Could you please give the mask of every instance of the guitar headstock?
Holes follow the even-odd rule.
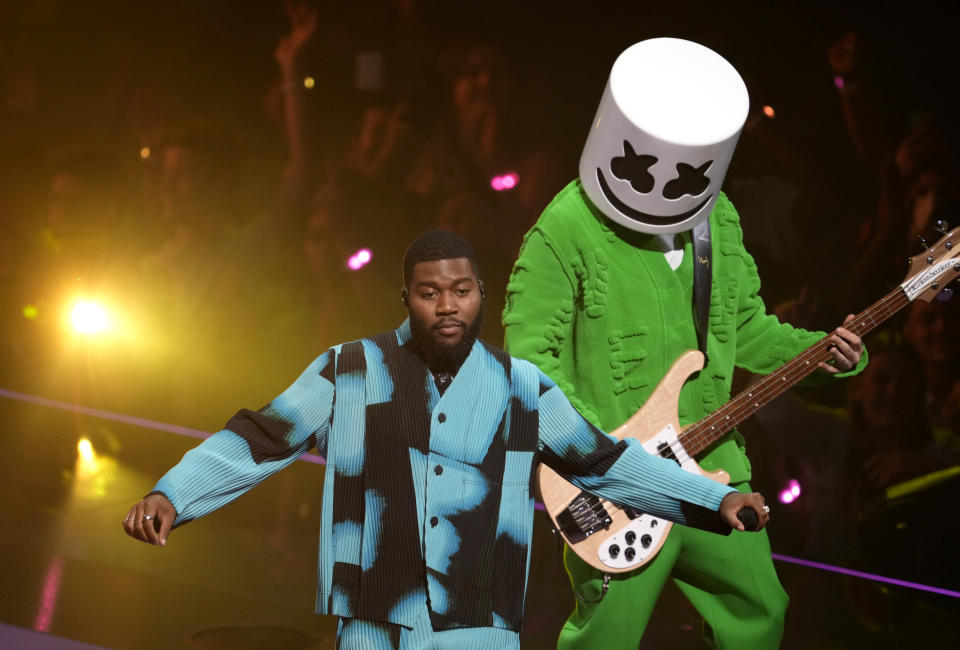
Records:
[[[949,231],[927,250],[909,259],[909,270],[907,278],[900,286],[911,301],[918,298],[927,302],[933,300],[944,288],[946,284],[960,276],[960,230],[959,226]]]

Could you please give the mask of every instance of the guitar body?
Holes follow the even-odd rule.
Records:
[[[587,563],[604,572],[619,573],[636,569],[650,561],[662,547],[673,523],[648,514],[620,508],[606,501],[587,495],[542,463],[538,469],[538,482],[545,508],[557,530],[576,553]],[[648,452],[674,459],[687,471],[701,474],[723,483],[729,483],[729,476],[725,471],[705,472],[684,450],[678,438],[681,431],[677,407],[681,388],[689,377],[703,368],[703,354],[697,351],[688,351],[676,360],[644,405],[626,422],[610,434],[619,439],[636,438]]]

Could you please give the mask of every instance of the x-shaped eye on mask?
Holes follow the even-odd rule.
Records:
[[[650,167],[658,161],[657,157],[649,155],[638,155],[628,141],[624,140],[624,156],[614,157],[611,161],[610,168],[616,178],[629,181],[632,188],[639,193],[648,193],[654,188],[655,180],[649,171]]]
[[[670,181],[664,186],[663,195],[666,199],[677,199],[685,195],[697,196],[703,193],[709,186],[710,180],[705,174],[714,161],[710,160],[696,168],[684,163],[677,163],[676,167],[678,175],[676,179]]]

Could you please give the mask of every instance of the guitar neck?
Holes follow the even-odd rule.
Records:
[[[772,400],[818,369],[818,364],[833,358],[828,342],[830,334],[808,348],[774,372],[752,385],[715,412],[686,428],[680,437],[683,446],[691,456],[707,448]],[[846,329],[861,337],[887,320],[911,301],[902,288],[899,287],[856,316]]]

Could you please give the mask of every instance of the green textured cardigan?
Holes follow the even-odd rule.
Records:
[[[694,321],[692,256],[689,233],[684,233],[684,260],[676,272],[669,266],[656,238],[615,226],[590,202],[577,179],[559,193],[526,236],[507,289],[507,302],[503,317],[508,353],[534,362],[561,387],[574,406],[595,425],[608,432],[620,425],[644,403],[680,353],[698,347]],[[721,194],[710,216],[713,256],[707,367],[684,384],[678,405],[680,424],[695,422],[729,401],[734,366],[766,375],[826,335],[793,327],[766,313],[755,263],[744,247],[738,216],[731,202]],[[735,430],[697,459],[705,470],[726,469],[735,484],[750,479],[751,471],[742,436]],[[827,373],[817,372],[807,381],[823,381]],[[857,368],[847,374],[858,372],[866,364],[866,353]]]

